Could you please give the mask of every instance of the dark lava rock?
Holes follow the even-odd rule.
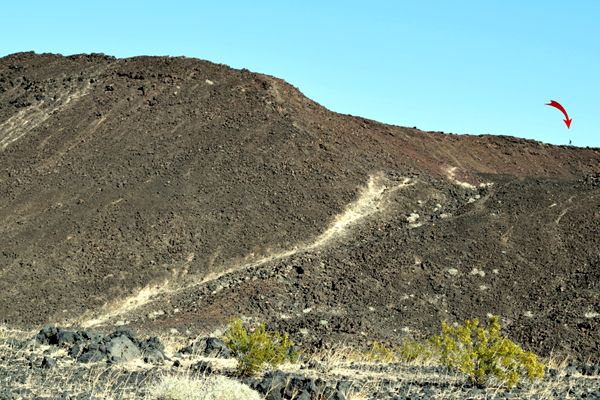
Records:
[[[278,370],[266,373],[262,378],[251,378],[244,380],[244,383],[265,395],[265,399],[271,400],[292,399],[326,399],[345,400],[352,387],[352,383],[348,381],[334,382],[330,383],[320,378],[312,378],[300,375],[290,374]]]
[[[311,396],[309,391],[305,390],[304,390],[294,399],[299,400],[311,400]]]
[[[584,365],[581,365],[577,368],[582,375],[587,376],[595,376],[600,375],[600,365],[586,364],[582,364]]]
[[[133,332],[129,329],[124,327],[121,327],[109,335],[107,336],[110,338],[125,337],[129,339],[131,341],[137,345],[138,341]]]
[[[164,346],[158,337],[152,337],[143,341],[139,342],[139,346],[140,350],[144,351],[157,350],[163,352],[164,352],[165,347]]]
[[[182,348],[178,350],[178,354],[185,355],[201,354],[203,355],[206,348],[206,346],[207,338],[202,338],[193,342],[187,346]]]
[[[183,348],[178,351],[179,354],[201,354],[205,356],[212,357],[228,358],[232,356],[232,352],[222,340],[218,338],[214,337],[210,337],[206,338],[202,338]]]
[[[92,349],[88,349],[84,351],[77,357],[77,361],[83,363],[88,363],[104,361],[106,360],[106,355],[102,352],[98,350]]]
[[[46,368],[49,369],[55,367],[57,363],[53,358],[46,356],[45,356],[42,361],[41,366],[42,368]]]
[[[82,354],[85,349],[85,347],[83,343],[76,343],[69,349],[68,354],[69,356],[73,358],[77,358]]]
[[[36,339],[39,343],[53,345],[58,344],[57,334],[59,329],[54,326],[50,325],[45,325],[36,336]]]
[[[156,364],[162,363],[165,359],[164,346],[157,337],[139,341],[129,329],[119,329],[107,336],[96,332],[84,331],[73,331],[49,325],[43,327],[35,338],[37,342],[50,345],[56,345],[68,348],[68,355],[83,363],[106,361],[116,363],[130,361],[142,357],[146,362]]]
[[[597,173],[592,173],[585,175],[582,181],[585,185],[591,187],[591,188],[600,187],[600,173],[596,172]]]
[[[154,364],[160,364],[164,362],[165,358],[164,350],[164,346],[158,337],[152,337],[148,339],[143,341],[138,344],[143,356],[144,362]]]
[[[267,400],[281,400],[283,397],[283,392],[285,391],[287,384],[287,378],[286,374],[280,371],[276,371],[272,373],[265,377],[259,386],[262,392],[267,394],[266,397]]]
[[[200,374],[204,375],[208,375],[213,373],[214,371],[211,363],[207,361],[202,360],[195,363],[190,366],[190,370],[191,372]]]
[[[103,341],[104,337],[101,333],[88,331],[84,331],[82,332],[81,333],[83,338],[92,342],[98,342]]]
[[[160,364],[164,363],[166,357],[165,357],[164,353],[158,350],[149,350],[151,351],[147,351],[143,352],[143,359],[145,363],[154,364]]]
[[[194,354],[195,350],[194,344],[192,344],[178,350],[177,353],[179,355],[190,355]]]
[[[352,388],[352,383],[349,381],[341,381],[337,383],[336,388],[339,393],[341,393],[346,396],[349,394]]]
[[[0,388],[0,400],[15,400],[19,398],[19,396],[15,393],[14,393],[8,388]]]
[[[204,350],[204,356],[216,357],[227,358],[231,357],[232,353],[231,349],[220,339],[211,337],[206,340],[206,346]]]
[[[74,344],[80,340],[81,340],[81,336],[78,332],[67,330],[59,329],[56,336],[57,342],[58,345],[61,346],[70,345]]]

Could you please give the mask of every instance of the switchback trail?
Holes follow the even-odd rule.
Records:
[[[156,284],[149,285],[126,298],[104,306],[98,315],[89,319],[75,322],[86,328],[102,325],[114,319],[135,311],[139,308],[155,301],[165,301],[165,298],[181,292],[191,290],[195,287],[207,284],[224,276],[241,272],[250,269],[300,253],[313,251],[327,246],[351,234],[352,228],[366,218],[377,213],[384,211],[384,200],[385,196],[403,188],[415,184],[410,178],[402,178],[400,182],[393,182],[386,178],[381,173],[370,176],[366,186],[360,191],[357,199],[346,207],[343,213],[337,216],[327,229],[315,239],[305,244],[298,245],[291,249],[265,256],[253,262],[233,266],[218,273],[212,273],[202,277],[194,278],[186,277],[186,283],[182,285],[176,278]]]

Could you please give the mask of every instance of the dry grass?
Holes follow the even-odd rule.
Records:
[[[4,324],[0,324],[0,340],[4,341],[10,339],[18,340],[22,340],[23,338],[32,337],[35,335],[35,331],[26,331],[18,329],[10,328]]]
[[[440,365],[438,360],[435,356],[425,355],[418,356],[413,360],[408,361],[398,356],[399,351],[398,348],[385,348],[391,353],[384,355],[380,354],[372,349],[370,350],[360,350],[345,344],[340,344],[325,350],[310,354],[307,358],[310,361],[315,361],[334,366],[351,362],[369,364],[390,364],[399,363],[410,366],[419,366],[424,367]]]
[[[14,342],[34,335],[16,330],[10,330],[3,326],[0,330],[0,383],[0,389],[9,388],[11,392],[24,398],[43,396],[50,398],[58,397],[64,392],[71,394],[86,394],[91,398],[114,399],[131,399],[138,398],[141,391],[134,388],[143,388],[145,384],[145,378],[141,375],[136,373],[136,369],[131,365],[117,367],[104,364],[83,364],[77,363],[68,357],[65,349],[31,343],[25,346],[21,345],[17,346]],[[44,356],[57,360],[57,366],[47,369],[38,368]]]
[[[260,394],[247,386],[240,383],[232,379],[217,375],[206,377],[198,378],[183,374],[175,375],[164,375],[159,381],[152,385],[149,391],[149,398],[159,400],[262,400]]]

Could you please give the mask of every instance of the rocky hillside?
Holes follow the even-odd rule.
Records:
[[[508,137],[454,135],[386,125],[361,118],[333,113],[303,96],[295,87],[272,77],[189,58],[139,57],[124,60],[102,55],[59,56],[21,53],[0,58],[0,313],[6,324],[24,328],[48,322],[107,328],[117,322],[148,332],[216,328],[233,316],[254,317],[291,332],[308,346],[320,347],[339,340],[360,344],[376,338],[393,342],[406,335],[418,337],[437,330],[441,321],[499,314],[513,339],[541,353],[564,352],[583,358],[600,359],[600,150],[555,146]]]

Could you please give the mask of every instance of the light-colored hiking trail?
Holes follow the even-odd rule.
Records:
[[[239,264],[217,273],[212,273],[186,284],[177,283],[185,272],[162,282],[153,284],[141,289],[131,296],[106,305],[102,309],[100,313],[93,318],[72,322],[86,328],[101,325],[116,317],[129,313],[151,302],[192,288],[203,285],[227,275],[254,268],[270,262],[286,258],[299,253],[314,251],[327,246],[345,237],[357,225],[364,219],[385,209],[384,199],[396,190],[415,184],[410,178],[404,178],[399,181],[390,181],[381,173],[370,176],[366,187],[362,188],[356,200],[348,205],[342,213],[338,215],[324,232],[308,243],[296,245],[292,249],[270,254],[251,262]],[[193,259],[193,255],[189,255],[187,262],[180,269],[185,271]]]

